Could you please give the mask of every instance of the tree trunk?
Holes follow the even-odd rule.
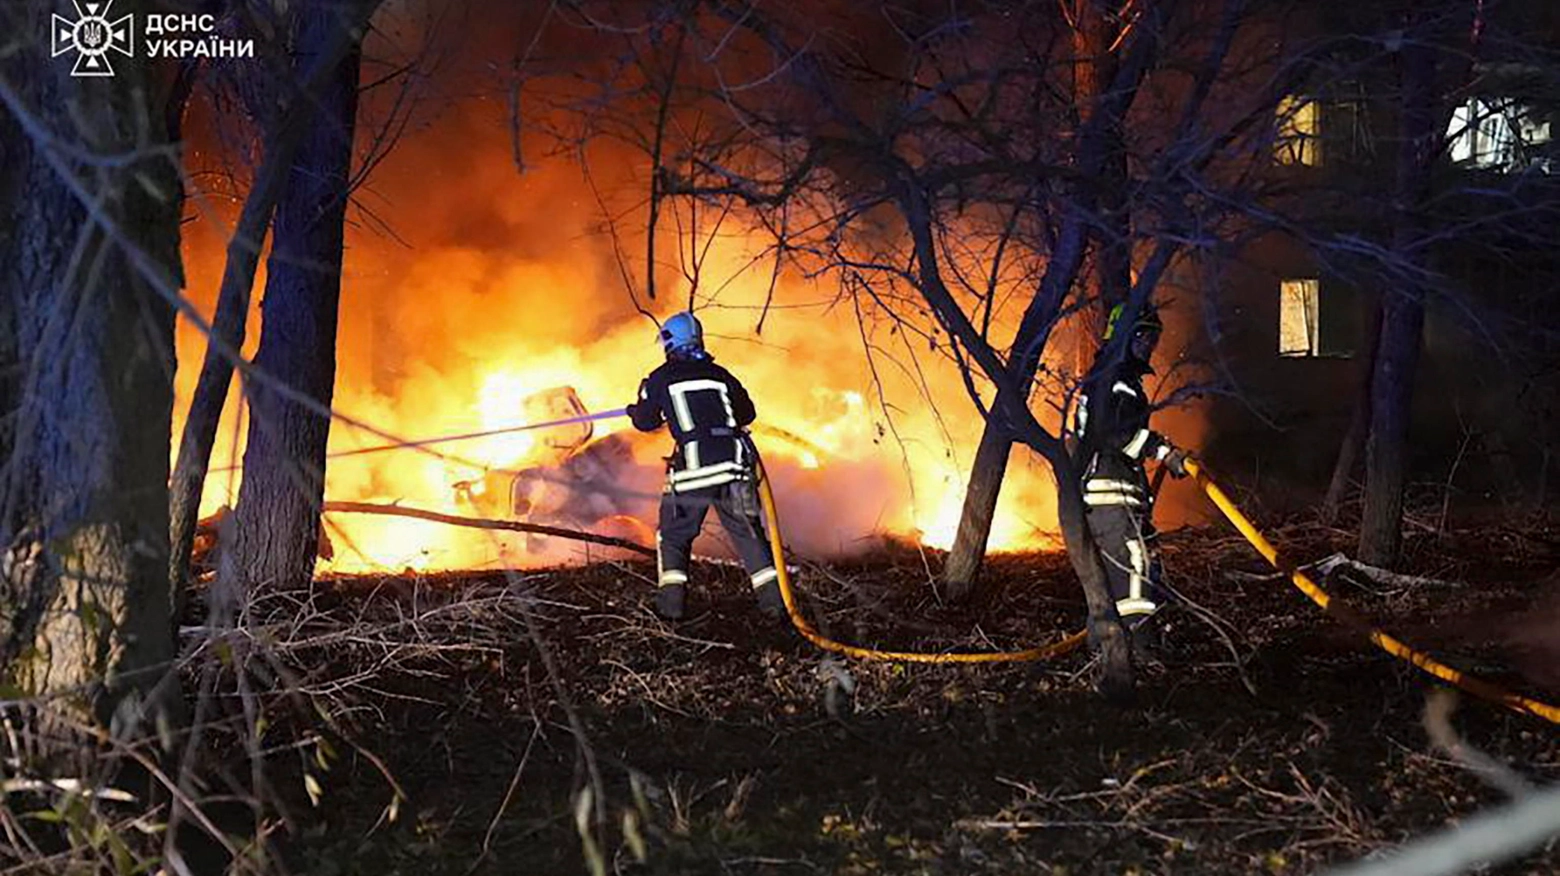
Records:
[[[1014,401],[999,390],[991,406],[971,473],[954,545],[944,570],[949,597],[957,601],[973,598],[1012,443],[1005,411],[1014,403],[1027,406],[1027,397]],[[1080,220],[1071,219],[1063,230],[1039,290],[1016,330],[1006,369],[1012,386],[1028,388],[1041,360],[1051,319],[1076,277],[1083,259],[1087,241],[1087,229]]]
[[[992,349],[974,347],[982,341],[941,279],[932,227],[931,208],[915,180],[906,180],[898,193],[901,212],[914,243],[919,292],[944,326],[963,341],[988,377],[998,385],[997,405],[989,412],[988,429],[993,418],[1014,423],[1017,436],[1049,462],[1057,482],[1059,514],[1068,553],[1087,597],[1090,641],[1103,654],[1102,692],[1113,699],[1128,696],[1133,688],[1133,670],[1127,639],[1108,588],[1103,562],[1087,524],[1081,486],[1061,439],[1046,432],[1031,414],[1011,375]]]
[[[226,262],[202,367],[184,425],[170,491],[171,515],[171,548],[169,578],[176,606],[181,602],[210,455],[232,379],[234,359],[244,344],[251,294],[264,236],[300,145],[318,109],[318,90],[355,43],[354,31],[362,22],[354,22],[353,28],[337,28],[324,51],[308,63],[294,65],[299,74],[298,93],[292,97],[267,134],[261,161],[228,246]]]
[[[1120,113],[1112,113],[1103,119],[1097,148],[1099,152],[1098,199],[1099,221],[1092,233],[1094,293],[1101,311],[1126,300],[1131,286],[1132,243],[1130,209],[1127,198],[1129,171]],[[1078,7],[1074,43],[1077,56],[1075,90],[1083,119],[1087,121],[1117,75],[1119,65],[1117,55],[1110,49],[1117,36],[1117,26],[1112,23],[1112,11],[1104,0],[1076,0]]]
[[[1421,246],[1419,211],[1429,191],[1442,128],[1437,125],[1436,50],[1410,40],[1402,51],[1402,138],[1394,194],[1393,256],[1400,261],[1398,287],[1388,289],[1383,303],[1381,331],[1371,386],[1370,432],[1367,443],[1366,479],[1359,545],[1360,561],[1380,567],[1395,566],[1400,553],[1402,505],[1414,378],[1422,342],[1427,261]]]
[[[1130,697],[1135,683],[1129,641],[1120,623],[1115,604],[1110,595],[1107,576],[1097,544],[1088,525],[1081,484],[1069,465],[1052,461],[1058,484],[1058,518],[1070,561],[1082,585],[1088,607],[1088,627],[1090,642],[1100,653],[1103,664],[1099,688],[1107,698],[1120,701]]]
[[[1104,0],[1073,0],[1076,25],[1074,32],[1074,88],[1082,127],[1102,110],[1105,114],[1084,146],[1084,164],[1098,174],[1101,189],[1088,195],[1078,191],[1078,213],[1087,212],[1097,201],[1102,223],[1109,231],[1094,230],[1094,275],[1102,301],[1113,294],[1123,300],[1130,285],[1130,234],[1124,227],[1129,220],[1124,201],[1126,174],[1125,154],[1121,144],[1120,109],[1098,105],[1118,72],[1117,56],[1110,50],[1114,37]],[[1013,442],[998,413],[1006,399],[993,402],[994,419],[986,424],[972,465],[955,539],[945,565],[944,577],[948,598],[959,603],[974,598]],[[1089,235],[1088,224],[1076,216],[1069,219],[1042,282],[1042,289],[1015,334],[1010,355],[1010,371],[1018,385],[1028,386],[1041,360],[1042,334],[1050,328],[1050,316],[1077,278]]]
[[[949,599],[963,601],[973,598],[1012,445],[1006,411],[1011,404],[1027,406],[1027,397],[1015,400],[999,390],[991,406],[972,467],[954,543],[945,566],[944,576]],[[1071,219],[1061,235],[1040,289],[1016,331],[1006,369],[1012,386],[1028,388],[1038,367],[1050,322],[1046,317],[1054,312],[1076,276],[1086,245],[1086,231],[1081,222]]]
[[[0,662],[6,680],[30,695],[62,695],[55,702],[131,737],[146,732],[148,718],[177,708],[176,678],[169,670],[175,649],[167,590],[167,482],[173,396],[173,310],[169,297],[180,287],[178,157],[166,140],[167,91],[147,75],[148,65],[114,57],[115,77],[74,79],[68,59],[53,60],[23,49],[0,62],[0,74],[15,87],[15,104],[0,105],[0,207],[9,225],[0,236],[0,429]],[[47,33],[48,4],[8,4],[0,17],[3,32]],[[126,162],[88,162],[69,157],[61,146],[80,153],[141,156]],[[38,146],[45,135],[59,145]]]
[[[1399,291],[1386,309],[1380,358],[1373,378],[1371,428],[1367,446],[1367,468],[1359,547],[1360,560],[1368,564],[1388,568],[1396,564],[1400,552],[1402,508],[1413,379],[1418,357],[1423,323],[1422,294],[1405,289]]]
[[[974,596],[977,577],[984,557],[998,499],[1011,451],[1011,439],[1006,431],[989,419],[983,431],[973,462],[956,535],[945,565],[944,574],[947,598],[955,602],[965,602]],[[1001,416],[993,411],[992,420]]]
[[[316,122],[309,128],[276,209],[262,315],[262,333],[255,364],[264,376],[313,402],[310,406],[257,379],[247,383],[251,417],[236,517],[236,566],[245,587],[303,585],[311,579],[317,548],[329,417],[320,412],[332,402],[345,213],[361,54],[354,45],[321,84]],[[322,55],[350,22],[336,8],[314,6],[301,9],[297,50],[302,62]]]
[[[1382,317],[1382,303],[1372,302],[1368,305],[1369,311],[1366,350],[1359,363],[1357,388],[1348,429],[1340,448],[1320,512],[1323,521],[1329,525],[1336,520],[1339,509],[1347,493],[1369,430],[1371,411],[1372,379],[1380,342]]]

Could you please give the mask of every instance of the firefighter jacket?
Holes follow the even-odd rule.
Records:
[[[706,354],[701,358],[674,356],[650,373],[641,383],[637,401],[627,408],[633,425],[641,431],[653,431],[666,422],[676,442],[676,451],[669,464],[668,491],[679,492],[749,479],[752,459],[744,430],[757,416],[749,394],[737,379]]]
[[[1076,407],[1074,430],[1082,466],[1084,499],[1090,507],[1122,506],[1147,509],[1152,501],[1144,468],[1145,459],[1163,460],[1174,449],[1168,441],[1149,428],[1150,405],[1142,381],[1152,370],[1147,364],[1129,356],[1118,363],[1098,370],[1086,385]]]

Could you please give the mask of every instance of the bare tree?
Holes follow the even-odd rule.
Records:
[[[1350,415],[1350,424],[1341,444],[1323,501],[1321,513],[1323,520],[1330,523],[1335,520],[1358,465],[1369,429],[1371,406],[1371,375],[1380,336],[1380,307],[1371,302],[1365,307],[1368,314],[1365,350],[1359,361],[1357,378],[1358,385]]]
[[[319,90],[317,115],[304,137],[275,207],[260,344],[254,364],[272,379],[318,404],[307,406],[265,385],[247,385],[251,416],[236,517],[235,566],[247,586],[302,583],[311,579],[317,550],[329,418],[319,412],[330,407],[333,391],[345,213],[349,194],[360,63],[359,40],[376,1],[323,3],[297,9],[294,53],[306,70],[320,63],[328,65]],[[340,52],[343,30],[352,36],[352,46],[332,62],[331,55]]]
[[[177,689],[170,671],[174,645],[167,588],[167,484],[173,392],[173,309],[164,291],[179,287],[179,155],[168,139],[168,119],[177,116],[175,78],[157,66],[121,63],[114,77],[72,79],[68,59],[52,60],[46,49],[52,3],[8,3],[0,14],[0,101],[0,196],[7,231],[0,238],[0,500],[0,666],[28,694],[55,697],[132,735],[147,730],[144,720],[175,700],[151,695]]]
[[[320,92],[356,44],[358,34],[376,4],[354,3],[338,7],[344,25],[334,30],[317,53],[306,57],[311,66],[289,62],[286,21],[273,22],[263,31],[281,34],[282,42],[262,54],[263,65],[241,67],[235,87],[246,99],[253,123],[261,132],[260,159],[231,237],[211,330],[217,341],[208,345],[184,426],[170,489],[171,527],[170,584],[179,603],[194,537],[202,490],[223,407],[230,389],[234,367],[231,351],[242,349],[259,255],[277,204],[291,175],[296,155],[318,114],[330,109],[321,105]]]
[[[642,55],[686,54],[678,95],[714,118],[726,135],[694,143],[655,169],[665,196],[744,205],[755,223],[777,233],[773,244],[809,273],[832,272],[863,314],[923,343],[963,371],[971,400],[989,424],[961,542],[963,564],[982,549],[1010,441],[1020,441],[1044,458],[1057,478],[1061,528],[1090,604],[1091,626],[1107,655],[1109,687],[1129,687],[1130,668],[1084,512],[1075,461],[1064,437],[1066,407],[1084,375],[1047,359],[1065,346],[1062,325],[1106,296],[1124,302],[1132,319],[1167,275],[1181,250],[1219,223],[1227,208],[1207,209],[1216,157],[1230,150],[1276,100],[1275,65],[1232,54],[1248,4],[1140,4],[1108,14],[1097,2],[1068,5],[1072,20],[1050,7],[952,9],[936,3],[767,10],[744,4],[569,6],[591,26],[636,44]],[[1266,70],[1235,110],[1214,111],[1209,99],[1218,86],[1253,69]],[[1133,112],[1147,115],[1133,154],[1123,148],[1124,128]],[[1096,288],[1083,281],[1094,241]],[[1015,327],[1010,344],[992,337],[1005,322]],[[1124,172],[1134,153],[1142,169],[1129,180]],[[1153,93],[1162,106],[1139,100],[1147,82]],[[1137,197],[1138,215],[1127,216],[1128,191]],[[1129,289],[1129,257],[1135,253],[1138,271]],[[851,41],[851,34],[878,34],[878,39]]]
[[[1328,81],[1353,83],[1362,90],[1350,106],[1351,122],[1380,132],[1384,148],[1343,154],[1309,201],[1285,208],[1290,230],[1306,241],[1326,270],[1381,293],[1368,298],[1357,394],[1322,510],[1332,518],[1344,496],[1361,451],[1366,458],[1359,550],[1362,560],[1383,567],[1398,562],[1406,485],[1415,467],[1411,434],[1427,313],[1439,309],[1444,323],[1457,324],[1496,366],[1489,371],[1500,382],[1533,385],[1536,378],[1519,374],[1517,366],[1543,370],[1527,353],[1552,328],[1529,304],[1533,292],[1498,281],[1501,272],[1473,268],[1531,263],[1551,251],[1543,230],[1556,209],[1543,171],[1548,161],[1523,137],[1555,79],[1556,48],[1545,37],[1544,11],[1515,4],[1445,2],[1406,4],[1384,0],[1333,11],[1319,22],[1308,87],[1324,104],[1335,91]],[[1493,447],[1504,448],[1499,426],[1483,429]],[[1505,460],[1494,460],[1507,484],[1517,481]]]
[[[1453,17],[1432,8],[1405,12],[1404,46],[1398,62],[1401,88],[1400,145],[1393,193],[1392,252],[1411,268],[1383,302],[1379,336],[1373,358],[1367,442],[1365,504],[1361,523],[1359,551],[1362,561],[1383,567],[1396,563],[1401,537],[1402,498],[1407,466],[1406,454],[1414,378],[1422,341],[1427,283],[1418,277],[1426,263],[1423,247],[1423,206],[1432,191],[1432,173],[1441,154],[1452,106],[1442,97],[1462,83],[1470,67],[1466,54],[1453,55],[1438,46],[1445,41],[1437,31],[1448,29],[1472,35],[1478,10]]]
[[[1073,0],[1064,19],[1072,35],[1072,91],[1079,113],[1074,125],[1087,131],[1090,139],[1078,142],[1078,181],[1071,215],[1063,216],[1060,238],[1080,252],[1087,242],[1078,238],[1080,231],[1092,238],[1094,298],[1107,306],[1124,302],[1131,284],[1132,233],[1127,199],[1128,161],[1122,126],[1140,82],[1119,82],[1119,53],[1134,22],[1125,6],[1094,0]],[[1011,437],[998,421],[987,422],[972,464],[956,536],[945,565],[944,573],[950,597],[959,602],[973,595],[1010,454]],[[1035,343],[1043,326],[1036,319],[1023,323],[1008,349],[1021,350],[1035,348],[1036,354],[1012,363],[1015,379],[1024,384],[1032,379],[1041,359]],[[1072,285],[1084,279],[1085,263],[1064,257],[1047,264],[1047,283]]]

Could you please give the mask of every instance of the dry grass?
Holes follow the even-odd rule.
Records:
[[[1166,535],[1165,557],[1179,587],[1208,614],[1176,611],[1165,665],[1148,670],[1136,709],[1116,710],[1091,693],[1086,654],[1036,667],[923,667],[837,661],[759,619],[739,570],[700,565],[692,619],[672,628],[648,613],[647,568],[637,562],[526,574],[459,574],[323,580],[310,592],[260,593],[217,630],[200,609],[185,619],[183,663],[198,729],[175,738],[179,833],[195,849],[207,823],[234,837],[229,851],[207,842],[208,861],[237,854],[248,872],[375,873],[587,872],[706,873],[1301,873],[1377,851],[1476,810],[1498,796],[1428,741],[1420,727],[1426,679],[1359,644],[1272,579],[1241,545],[1217,530]],[[802,569],[806,609],[830,635],[887,647],[1008,648],[1079,626],[1083,604],[1060,556],[995,557],[988,602],[964,609],[940,604],[921,554],[887,548],[868,561]],[[1459,661],[1520,683],[1525,651],[1509,635],[1509,613],[1547,596],[1547,539],[1475,530],[1410,540],[1415,574],[1466,581],[1467,587],[1374,592],[1334,582],[1360,610]],[[58,851],[35,838],[61,835],[23,813],[76,807],[147,862],[163,853],[159,836],[136,831],[169,820],[168,790],[135,806],[52,790],[8,795],[6,865],[53,873],[66,855],[114,873],[112,844]],[[1462,739],[1536,783],[1560,778],[1560,743],[1553,727],[1471,703],[1456,716]],[[1312,523],[1278,530],[1296,556],[1322,558],[1340,546],[1346,534]],[[1498,872],[1553,872],[1560,860],[1549,850]]]

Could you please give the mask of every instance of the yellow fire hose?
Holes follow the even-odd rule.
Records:
[[[932,653],[885,651],[841,643],[821,635],[800,612],[785,561],[776,505],[767,474],[760,459],[757,465],[757,482],[769,540],[775,560],[779,586],[787,614],[796,631],[818,648],[852,657],[876,660],[941,664],[1039,661],[1066,654],[1086,642],[1087,634],[1082,630],[1050,645],[1021,651],[980,653]],[[1508,708],[1560,724],[1560,707],[1525,697],[1446,665],[1376,628],[1364,624],[1371,642],[1386,652],[1472,694]],[[1289,576],[1294,586],[1323,609],[1344,616],[1342,606],[1333,606],[1332,597],[1304,572],[1282,557],[1275,546],[1266,538],[1194,460],[1185,461],[1187,472],[1235,527],[1270,564]]]
[[[1362,624],[1367,629],[1370,641],[1389,654],[1411,663],[1429,674],[1458,687],[1474,695],[1516,711],[1533,715],[1554,723],[1560,723],[1560,708],[1515,693],[1441,663],[1425,653],[1414,649],[1377,628]],[[1194,460],[1186,460],[1186,469],[1213,502],[1235,527],[1272,566],[1289,577],[1293,585],[1321,608],[1339,614],[1345,614],[1341,606],[1334,607],[1331,596],[1291,562],[1281,557],[1277,549],[1235,505],[1225,492],[1209,478]]]
[[[1074,650],[1086,641],[1086,632],[1080,631],[1050,645],[1021,651],[970,653],[932,653],[885,651],[838,642],[821,635],[800,612],[790,581],[781,538],[777,511],[767,474],[761,461],[757,463],[757,482],[765,518],[766,529],[774,558],[780,590],[789,619],[800,635],[819,648],[852,657],[875,660],[940,664],[956,664],[1037,661],[1056,657]]]

